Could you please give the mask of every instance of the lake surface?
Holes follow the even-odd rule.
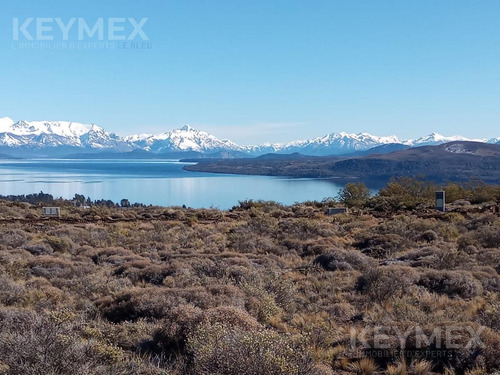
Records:
[[[29,160],[0,160],[0,195],[16,195],[42,192],[69,199],[76,193],[88,196],[93,200],[100,199],[109,199],[117,203],[124,197],[130,201],[163,206],[184,205],[195,208],[208,207],[227,209],[238,204],[239,200],[251,199],[273,200],[285,204],[291,204],[308,200],[321,200],[326,197],[334,197],[344,185],[330,179],[296,179],[277,177],[229,175],[183,171],[182,167],[187,164],[175,161],[157,160],[88,160],[33,159]]]

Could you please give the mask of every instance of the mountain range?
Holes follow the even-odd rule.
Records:
[[[222,140],[204,131],[197,130],[187,126],[160,134],[139,134],[122,137],[114,133],[108,132],[96,125],[65,121],[16,121],[6,117],[0,119],[0,153],[12,156],[58,157],[75,155],[84,156],[115,155],[122,157],[138,155],[145,157],[149,155],[153,157],[170,156],[207,157],[230,158],[253,157],[271,153],[285,154],[298,153],[314,156],[337,155],[363,155],[369,153],[372,148],[375,153],[385,153],[406,148],[442,144],[454,141],[466,141],[469,139],[459,136],[447,137],[434,133],[412,140],[401,140],[395,136],[376,136],[366,133],[353,134],[344,132],[332,133],[321,137],[284,143],[269,143],[258,145],[240,145],[226,139]],[[474,139],[478,142],[500,144],[500,137],[488,139]]]

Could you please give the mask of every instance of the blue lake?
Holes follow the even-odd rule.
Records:
[[[182,169],[186,163],[162,160],[88,160],[33,159],[29,160],[0,160],[0,195],[13,195],[36,193],[42,191],[58,197],[71,198],[77,193],[88,196],[92,199],[108,199],[117,202],[126,197],[132,202],[166,206],[184,205],[197,208],[210,207],[226,209],[238,204],[238,200],[251,199],[273,200],[286,204],[308,200],[321,200],[326,197],[334,197],[343,185],[337,181],[329,179],[297,179],[276,177],[229,175],[189,172]]]

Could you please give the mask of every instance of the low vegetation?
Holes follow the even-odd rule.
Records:
[[[376,197],[370,197],[363,185],[348,184],[335,199],[284,206],[274,202],[244,201],[231,210],[149,207],[127,204],[101,204],[85,199],[79,208],[74,203],[45,196],[41,202],[21,198],[0,201],[0,374],[152,374],[282,375],[381,374],[491,374],[500,371],[500,244],[499,187],[476,183],[435,186],[412,179],[392,180]],[[436,188],[445,188],[449,199],[448,212],[437,212],[432,205],[433,195]],[[40,211],[47,201],[61,207],[61,218],[43,218]],[[325,216],[325,208],[341,204],[350,205],[349,214]]]

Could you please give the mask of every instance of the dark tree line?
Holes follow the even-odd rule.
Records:
[[[75,194],[72,199],[54,198],[54,195],[41,192],[40,193],[16,195],[0,195],[0,200],[3,200],[15,202],[24,202],[36,205],[39,204],[43,204],[60,205],[71,204],[78,207],[87,206],[98,206],[111,208],[118,207],[146,207],[146,205],[142,203],[132,203],[127,199],[121,199],[121,201],[116,203],[111,200],[106,200],[102,199],[98,200],[94,200],[81,194]]]

